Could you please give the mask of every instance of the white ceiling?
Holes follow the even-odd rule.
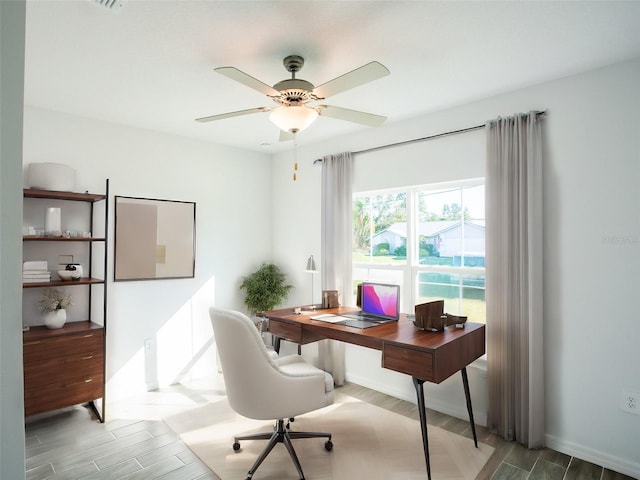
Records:
[[[275,152],[291,146],[278,141],[279,132],[264,113],[201,124],[193,120],[198,117],[275,104],[270,99],[213,71],[216,66],[233,66],[271,85],[290,76],[281,63],[288,54],[303,55],[306,64],[297,76],[318,85],[376,59],[389,69],[392,75],[328,98],[327,104],[384,115],[389,123],[640,56],[640,1],[508,1],[453,2],[449,1],[302,1],[126,0],[117,14],[88,0],[27,0],[25,91],[25,104],[257,151]],[[307,144],[368,128],[323,116],[299,136]]]

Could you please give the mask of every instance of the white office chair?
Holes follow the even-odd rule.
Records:
[[[240,312],[210,307],[210,314],[229,403],[233,410],[246,417],[259,420],[276,420],[273,432],[241,436],[235,436],[233,446],[234,451],[240,450],[240,440],[270,440],[247,474],[247,479],[251,479],[257,469],[277,443],[284,443],[301,479],[304,480],[304,474],[292,444],[291,439],[322,437],[327,439],[323,447],[330,452],[333,447],[330,433],[316,432],[293,432],[285,420],[333,404],[333,379],[331,375],[306,363],[299,355],[291,355],[274,359],[270,355],[252,321]]]

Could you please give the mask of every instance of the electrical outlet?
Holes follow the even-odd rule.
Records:
[[[622,399],[622,409],[628,412],[640,415],[640,393],[628,392],[624,392]]]
[[[152,349],[152,339],[149,338],[144,341],[145,349],[146,353],[151,353]]]

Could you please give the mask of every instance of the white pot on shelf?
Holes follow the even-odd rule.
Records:
[[[47,328],[52,329],[56,329],[61,328],[65,324],[67,317],[65,309],[56,309],[58,310],[43,312],[43,318],[44,324]]]

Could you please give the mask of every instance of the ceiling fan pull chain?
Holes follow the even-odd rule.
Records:
[[[297,133],[295,132],[293,133],[294,147],[294,164],[293,181],[296,181],[297,179],[298,162],[297,155],[298,151],[297,140]]]

